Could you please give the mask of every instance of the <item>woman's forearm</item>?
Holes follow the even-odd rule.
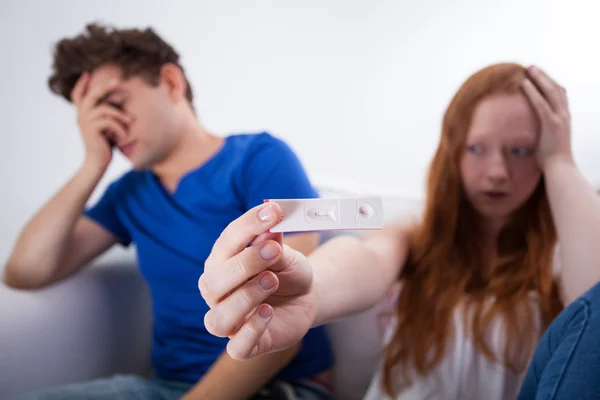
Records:
[[[560,248],[561,277],[564,292],[565,302],[569,303],[584,293],[600,280],[600,198],[595,189],[585,178],[578,169],[573,161],[568,159],[556,159],[549,163],[545,169],[545,177],[548,195],[557,231]]]
[[[407,255],[408,243],[406,233],[394,227],[388,227],[381,231],[369,236],[362,240],[351,236],[345,236],[333,239],[319,248],[309,257],[314,273],[314,287],[317,300],[317,311],[314,326],[319,325],[350,314],[363,311],[373,306],[384,297],[390,288],[397,280]]]

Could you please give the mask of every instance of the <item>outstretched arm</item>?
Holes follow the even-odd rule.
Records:
[[[396,280],[406,257],[408,240],[400,228],[390,227],[369,235],[363,240],[346,237],[332,239],[315,251],[309,258],[290,248],[281,246],[281,234],[265,233],[280,220],[281,209],[274,201],[253,208],[228,226],[216,242],[199,281],[199,289],[211,308],[205,317],[206,328],[214,335],[231,338],[227,349],[233,358],[244,359],[287,348],[297,343],[311,327],[339,317],[369,308],[385,295],[388,289]],[[269,289],[262,289],[259,283],[264,278],[272,279],[277,283]]]
[[[344,236],[330,240],[314,252],[309,258],[309,262],[313,266],[314,280],[314,289],[317,299],[316,315],[314,324],[319,325],[346,315],[366,310],[373,306],[387,294],[389,289],[398,279],[402,267],[407,256],[408,242],[406,231],[401,226],[387,226],[382,230],[367,234],[363,239],[351,236]]]

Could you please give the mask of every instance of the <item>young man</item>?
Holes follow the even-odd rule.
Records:
[[[222,138],[209,133],[198,122],[192,105],[193,95],[176,51],[151,29],[116,30],[93,24],[79,36],[61,41],[56,45],[50,88],[75,105],[86,154],[84,163],[68,183],[40,210],[21,232],[5,270],[5,283],[16,288],[36,288],[53,283],[74,273],[117,242],[124,246],[135,243],[141,272],[149,285],[153,307],[152,378],[121,376],[60,387],[32,395],[35,399],[78,398],[105,399],[115,398],[210,399],[276,398],[276,393],[296,392],[299,398],[315,399],[328,398],[321,381],[332,364],[330,349],[323,328],[310,331],[302,345],[290,350],[249,361],[233,360],[225,351],[227,340],[208,334],[202,316],[209,310],[195,283],[203,271],[205,261],[219,235],[229,223],[266,198],[316,197],[298,159],[285,143],[266,133],[233,135]],[[132,162],[133,169],[111,184],[93,208],[84,209],[90,196],[109,165],[114,146]],[[317,246],[317,234],[298,234],[285,237],[287,244],[306,254]],[[265,279],[264,286],[269,287],[276,283]],[[274,256],[265,251],[264,258]]]

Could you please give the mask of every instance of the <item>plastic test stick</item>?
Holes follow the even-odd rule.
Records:
[[[360,230],[381,229],[384,224],[384,217],[381,196],[372,197],[338,198],[298,199],[269,199],[264,202],[275,202],[282,208],[283,216],[281,222],[271,228],[269,232],[292,232],[338,230]]]

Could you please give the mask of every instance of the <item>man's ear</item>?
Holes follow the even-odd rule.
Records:
[[[167,63],[160,68],[159,83],[165,87],[170,98],[176,102],[186,99],[187,83],[182,70],[176,65],[171,63]]]

